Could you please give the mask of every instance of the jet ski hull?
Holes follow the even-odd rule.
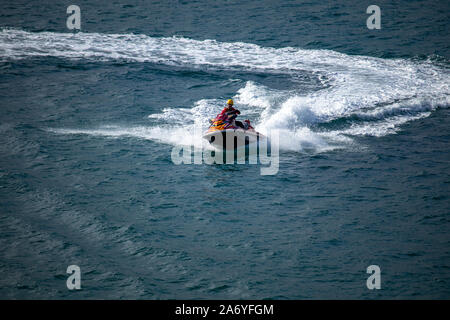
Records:
[[[224,130],[219,130],[209,131],[204,134],[203,137],[205,139],[210,143],[210,145],[218,149],[229,150],[240,148],[253,144],[258,144],[261,139],[265,139],[266,137],[258,132],[253,130],[233,129],[226,129]]]

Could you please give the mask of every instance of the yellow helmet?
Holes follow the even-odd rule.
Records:
[[[227,100],[227,105],[233,105],[234,103],[232,99],[228,99],[230,100]]]

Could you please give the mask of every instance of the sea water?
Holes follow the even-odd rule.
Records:
[[[66,29],[67,7],[56,1],[38,2],[14,1],[1,7],[0,24],[0,298],[60,299],[289,299],[450,298],[450,132],[449,4],[444,1],[377,3],[381,10],[381,30],[366,28],[368,2],[355,5],[352,1],[315,2],[293,1],[177,1],[147,2],[76,1],[81,13],[81,31]],[[175,164],[170,157],[174,148],[199,144],[202,130],[230,99],[260,133],[276,132],[279,136],[279,167],[275,175],[261,175],[259,164]],[[366,285],[368,266],[377,265],[381,271],[381,290],[369,290]],[[68,265],[80,266],[81,290],[69,290],[66,285]]]

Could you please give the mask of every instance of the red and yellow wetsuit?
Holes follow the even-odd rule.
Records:
[[[233,125],[233,121],[237,116],[240,112],[240,111],[230,106],[227,106],[220,112],[212,122],[212,123],[208,131],[225,130],[223,129],[234,128],[236,127]]]

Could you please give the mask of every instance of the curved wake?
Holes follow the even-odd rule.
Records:
[[[94,61],[117,61],[160,64],[200,70],[227,70],[231,72],[259,72],[269,76],[283,74],[291,78],[298,86],[284,90],[271,88],[255,81],[245,81],[234,97],[243,115],[255,122],[258,130],[264,133],[273,130],[280,130],[281,149],[297,151],[310,148],[320,151],[343,146],[352,141],[351,136],[369,135],[378,137],[397,132],[403,123],[428,116],[437,107],[448,107],[450,103],[450,75],[448,64],[437,64],[430,59],[423,61],[408,59],[385,59],[362,56],[352,56],[328,50],[305,50],[291,47],[281,48],[263,47],[248,43],[226,43],[213,40],[196,40],[177,37],[159,38],[133,34],[63,33],[44,32],[34,33],[12,29],[3,29],[0,33],[0,60],[6,61],[39,57],[50,57]],[[111,126],[88,130],[77,130],[61,129],[56,131],[66,133],[82,133],[115,136],[132,136],[151,139],[173,144],[192,144],[201,137],[192,134],[197,126],[206,127],[208,119],[215,116],[224,104],[222,100],[204,100],[197,101],[192,107],[183,109],[167,106],[158,114],[148,115],[156,125],[148,127],[123,128]],[[185,118],[197,119],[191,123],[185,124]],[[173,126],[180,128],[174,134]]]

